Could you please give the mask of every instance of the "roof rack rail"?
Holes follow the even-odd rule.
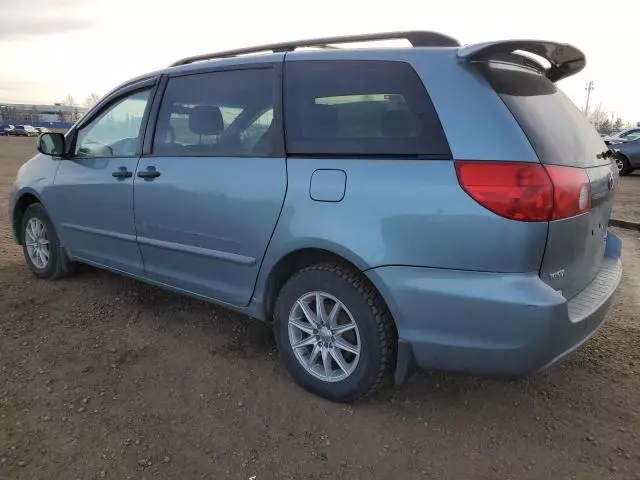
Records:
[[[332,48],[331,45],[345,43],[367,42],[371,41],[405,39],[409,41],[413,47],[460,47],[459,43],[456,39],[440,33],[427,31],[402,31],[393,32],[320,38],[264,45],[218,52],[187,57],[174,62],[170,67],[178,66],[211,59],[230,57],[239,55],[271,51],[275,53],[293,51],[298,48],[305,47],[313,47]]]

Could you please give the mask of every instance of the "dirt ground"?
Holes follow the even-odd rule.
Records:
[[[534,377],[521,380],[502,380],[421,372],[414,374],[403,388],[389,387],[369,401],[351,406],[329,403],[304,392],[291,381],[278,361],[269,327],[220,308],[87,267],[67,281],[41,282],[28,273],[20,249],[10,239],[6,200],[15,172],[33,149],[33,139],[0,139],[0,479],[262,479],[313,478],[375,479],[640,479],[640,232],[615,230],[624,240],[625,276],[604,327],[582,348],[562,364]],[[623,193],[639,189],[640,177],[624,179]]]
[[[613,211],[613,217],[622,220],[628,220],[636,222],[640,222],[640,169],[630,175],[619,178],[618,190]]]

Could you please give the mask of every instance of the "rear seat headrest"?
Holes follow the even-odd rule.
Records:
[[[310,109],[304,121],[305,127],[305,136],[309,138],[327,138],[334,137],[337,135],[339,128],[339,120],[337,111],[331,105],[314,104]]]
[[[381,130],[382,135],[386,137],[411,137],[414,133],[414,120],[413,116],[410,112],[403,110],[389,110],[384,116],[382,121]]]

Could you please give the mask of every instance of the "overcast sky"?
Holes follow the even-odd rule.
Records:
[[[586,81],[594,80],[591,106],[599,103],[630,121],[640,121],[638,36],[640,31],[640,0],[626,0],[593,3],[573,0],[536,0],[525,2],[494,0],[445,1],[401,0],[378,2],[371,0],[323,0],[315,3],[287,0],[235,1],[181,0],[163,3],[159,0],[29,0],[25,2],[5,0],[0,8],[0,101],[51,103],[60,101],[69,93],[80,103],[92,91],[102,95],[119,83],[133,76],[164,67],[182,56],[256,44],[313,37],[399,30],[435,30],[454,36],[463,44],[499,39],[518,38],[550,39],[574,44],[587,54],[587,67],[583,72],[559,84],[579,106],[584,105]]]

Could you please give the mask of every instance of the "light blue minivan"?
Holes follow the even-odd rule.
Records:
[[[11,196],[11,217],[16,239],[23,247],[26,261],[37,278],[56,279],[67,275],[78,261],[219,304],[273,323],[278,347],[287,370],[305,389],[335,401],[351,401],[376,391],[393,373],[400,384],[410,366],[491,375],[524,375],[544,369],[578,347],[598,329],[621,276],[620,240],[607,230],[617,173],[611,154],[593,127],[554,83],[583,69],[585,56],[571,45],[539,41],[509,41],[463,46],[449,36],[431,32],[401,32],[285,43],[186,58],[166,69],[133,79],[110,92],[65,135],[46,133],[38,138],[38,154],[20,169]],[[339,49],[335,45],[395,38],[409,40],[411,48]]]

